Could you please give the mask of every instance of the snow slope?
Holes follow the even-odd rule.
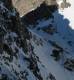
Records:
[[[9,10],[10,9],[6,7],[5,3],[0,1],[0,42],[0,79],[3,80],[74,80],[74,40],[73,35],[74,37],[74,32],[69,26],[69,19],[65,19],[65,15],[62,11],[57,9],[57,5],[49,6],[44,3],[43,3],[35,10],[34,10],[21,18],[21,21],[19,15],[15,9],[13,8]],[[64,11],[65,13],[65,8]]]
[[[74,37],[74,31],[69,27],[73,27],[73,25],[70,26],[69,21],[70,19],[68,17],[64,17],[67,15],[64,14],[67,8],[64,8],[64,10],[61,10],[59,9],[52,13],[54,17],[50,18],[47,19],[43,18],[39,20],[39,19],[34,22],[37,22],[37,24],[28,24],[29,28],[28,29],[31,33],[32,34],[32,38],[31,42],[34,47],[34,51],[37,56],[39,56],[41,62],[44,64],[48,71],[49,71],[55,76],[56,80],[74,80],[74,72],[71,72],[67,70],[64,66],[65,65],[64,62],[68,59],[74,59],[74,46],[73,48],[74,44],[74,40],[73,35]],[[60,59],[61,60],[55,61],[53,57],[51,57],[51,53],[52,54],[54,49],[59,50],[62,48],[63,49]],[[35,17],[31,15],[30,19],[32,16],[32,18]],[[69,41],[71,41],[71,44],[69,44]],[[23,18],[24,21],[27,19]],[[72,17],[72,16],[68,14],[68,15]],[[30,14],[27,15],[30,16]],[[71,20],[70,22],[72,22]],[[32,12],[31,13],[32,15]]]

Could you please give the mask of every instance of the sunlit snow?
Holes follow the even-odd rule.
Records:
[[[66,0],[67,2],[71,4],[71,6],[67,8],[61,9],[59,9],[59,13],[63,15],[65,16],[63,17],[67,19],[71,22],[69,24],[72,29],[74,29],[74,0]],[[62,0],[58,2],[59,4],[64,0]]]

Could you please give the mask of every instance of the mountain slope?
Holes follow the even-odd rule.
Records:
[[[0,41],[1,39],[0,46],[0,79],[3,80],[38,80],[36,79],[41,80],[48,78],[48,76],[50,76],[55,80],[55,77],[51,74],[49,73],[51,72],[47,72],[45,67],[43,65],[39,59],[37,55],[36,56],[33,50],[33,47],[30,42],[30,38],[29,33],[25,26],[23,26],[23,24],[20,19],[19,16],[18,12],[12,7],[14,6],[11,6],[11,8],[6,4],[8,3],[11,4],[11,2],[9,3],[9,0],[5,1],[2,0],[2,3],[0,0]],[[44,72],[46,73],[43,73]]]
[[[74,45],[73,30],[69,27],[69,23],[68,25],[69,20],[63,18],[63,17],[58,11],[58,6],[57,4],[55,5],[48,6],[45,2],[40,5],[41,6],[37,8],[29,13],[25,15],[20,19],[19,14],[13,6],[10,0],[1,0],[0,3],[0,80],[74,80],[74,53],[73,55],[74,49],[73,50]],[[10,1],[10,3],[8,2]]]
[[[73,80],[74,78],[73,79],[74,72],[69,72],[72,71],[73,71],[72,68],[73,65],[70,65],[69,60],[70,62],[74,60],[74,53],[73,55],[74,50],[73,45],[74,47],[74,37],[73,39],[74,31],[70,28],[69,24],[69,20],[68,19],[64,19],[64,16],[60,14],[58,10],[54,7],[56,6],[52,6],[52,9],[51,6],[47,6],[43,3],[41,6],[36,9],[37,10],[32,11],[23,17],[22,19],[24,23],[24,24],[28,25],[29,32],[30,31],[33,35],[32,34],[33,38],[32,42],[35,49],[35,53],[39,56],[41,61],[47,66],[48,70],[50,70],[53,74],[54,72],[54,74],[56,78],[56,80],[62,80],[62,76],[63,78],[63,80]],[[52,60],[53,58],[54,60],[54,61]],[[56,68],[53,67],[55,66]],[[49,12],[48,10],[49,8]],[[41,9],[41,13],[40,11]],[[59,78],[58,76],[59,74]],[[50,14],[51,13],[53,14]],[[49,14],[51,15],[48,15]],[[54,62],[55,61],[57,62]],[[74,65],[74,62],[73,63]],[[70,71],[67,71],[68,70]]]

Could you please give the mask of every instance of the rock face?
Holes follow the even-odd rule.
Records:
[[[40,3],[43,3],[41,2],[45,0],[12,0],[14,5],[20,13],[20,15],[26,14],[28,12],[40,5]]]
[[[12,0],[14,5],[17,9],[19,12],[21,16],[29,12],[34,9],[35,9],[39,6],[40,6],[41,3],[43,3],[43,1],[47,2],[47,4],[52,5],[56,4],[56,0]]]
[[[3,2],[8,9],[12,9],[13,5],[12,4],[12,0],[0,0],[3,1]]]
[[[68,0],[63,0],[63,2],[61,4],[61,8],[64,8],[62,9],[70,7],[72,5],[68,2],[66,1]]]
[[[14,63],[14,55],[17,59],[17,54],[19,46],[21,48],[22,46],[25,52],[27,51],[27,44],[26,39],[29,39],[29,35],[28,31],[25,26],[24,27],[19,17],[19,14],[13,6],[11,0],[1,0],[0,3],[0,79],[3,80],[11,80],[11,79],[15,80],[18,78],[16,78],[12,75],[14,71],[11,73],[9,72],[11,72],[10,69],[10,65],[13,61]],[[6,67],[8,66],[9,68],[7,69]],[[18,46],[18,47],[15,46],[19,45]],[[12,76],[11,78],[9,77]]]
[[[2,0],[3,3],[1,3],[0,7],[1,5],[1,9],[0,14],[2,18],[1,18],[2,20],[1,19],[1,23],[3,19],[3,24],[1,25],[5,25],[6,23],[6,26],[4,26],[6,30],[7,29],[8,31],[17,32],[15,33],[19,34],[20,37],[22,38],[22,37],[26,38],[24,34],[25,30],[26,32],[28,31],[24,29],[26,28],[24,27],[23,26],[21,22],[19,17],[19,13],[17,12],[15,8],[14,9],[11,1],[12,0],[8,0],[4,1]],[[20,28],[20,26],[21,26],[21,27]],[[2,26],[2,28],[3,28],[3,27]],[[22,36],[22,34],[23,34],[23,35]]]

